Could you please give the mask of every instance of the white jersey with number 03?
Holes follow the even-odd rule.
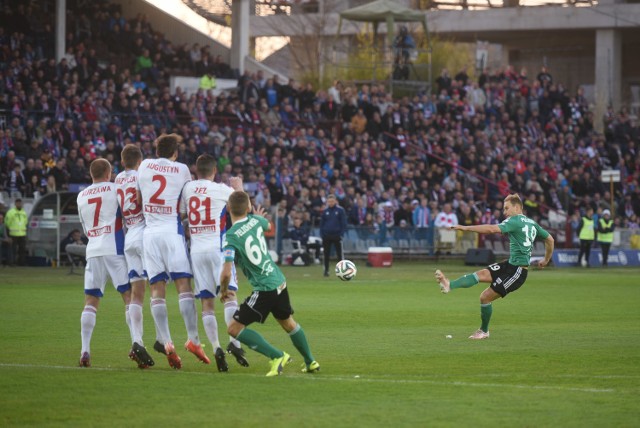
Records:
[[[143,202],[143,210],[146,223],[146,233],[181,233],[181,226],[179,208],[179,201],[181,192],[185,184],[191,180],[191,176],[187,166],[181,163],[172,161],[164,158],[158,159],[147,159],[142,162],[138,170],[138,180]]]
[[[86,258],[103,256],[124,255],[124,236],[122,216],[117,197],[116,184],[108,182],[102,182],[90,185],[78,194],[77,201],[79,215],[85,234],[89,239],[86,251]]]
[[[118,200],[127,230],[127,236],[138,236],[142,237],[141,233],[145,226],[144,216],[142,212],[142,206],[138,200],[138,193],[139,189],[138,180],[138,172],[135,170],[125,170],[117,175],[115,182],[117,188]]]
[[[206,180],[196,180],[186,184],[183,190],[181,201],[181,212],[187,215],[190,233],[191,253],[204,253],[221,249],[222,236],[226,229],[226,204],[233,189],[227,185]]]

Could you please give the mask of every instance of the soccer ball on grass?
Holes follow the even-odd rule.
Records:
[[[341,260],[336,264],[335,271],[337,277],[343,281],[349,281],[355,277],[357,272],[357,269],[354,263],[349,260]]]

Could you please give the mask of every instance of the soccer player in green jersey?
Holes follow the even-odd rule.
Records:
[[[460,225],[451,227],[452,230],[470,231],[483,234],[498,233],[507,234],[510,242],[510,256],[508,260],[501,263],[496,263],[472,274],[465,275],[452,281],[448,280],[442,271],[436,269],[435,276],[443,293],[448,293],[451,289],[472,287],[480,282],[492,284],[480,294],[481,311],[481,327],[468,338],[478,340],[489,338],[489,323],[492,313],[492,302],[500,297],[504,298],[508,294],[520,288],[526,281],[533,244],[536,238],[544,240],[545,250],[544,258],[537,263],[540,268],[544,268],[551,259],[554,247],[554,240],[552,236],[535,222],[523,214],[523,202],[517,194],[512,194],[505,197],[503,212],[506,218],[500,225],[491,224],[464,226]]]
[[[290,355],[274,347],[258,332],[247,327],[254,322],[264,323],[270,312],[288,334],[291,340],[304,359],[303,372],[310,373],[318,371],[320,366],[313,357],[305,334],[300,325],[292,318],[293,310],[291,306],[285,277],[268,252],[264,232],[270,228],[270,224],[263,216],[264,210],[260,208],[252,210],[248,194],[242,191],[235,191],[229,197],[227,205],[233,225],[227,232],[223,243],[224,263],[221,275],[221,300],[225,302],[232,273],[232,265],[236,260],[251,284],[253,292],[239,307],[228,326],[228,333],[252,349],[268,357],[271,361],[271,368],[267,376],[276,376],[281,374],[283,367],[291,361]]]

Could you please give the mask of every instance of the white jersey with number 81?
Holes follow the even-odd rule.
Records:
[[[202,253],[221,249],[221,236],[226,230],[226,204],[233,189],[227,185],[206,180],[196,180],[188,183],[184,186],[181,202],[181,212],[187,215],[189,225],[191,248],[191,253]]]

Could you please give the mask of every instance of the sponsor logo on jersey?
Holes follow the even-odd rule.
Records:
[[[111,233],[111,225],[108,225],[101,228],[92,229],[87,231],[87,237],[92,238],[98,237],[102,235]]]
[[[126,218],[126,223],[127,227],[130,227],[140,223],[144,221],[144,216],[141,214],[138,215]]]
[[[145,205],[145,211],[146,213],[159,214],[166,214],[171,215],[173,210],[172,211],[172,207],[168,206],[148,205],[149,204]]]
[[[190,233],[193,234],[214,233],[216,232],[216,228],[215,224],[210,226],[200,226],[190,227]]]

